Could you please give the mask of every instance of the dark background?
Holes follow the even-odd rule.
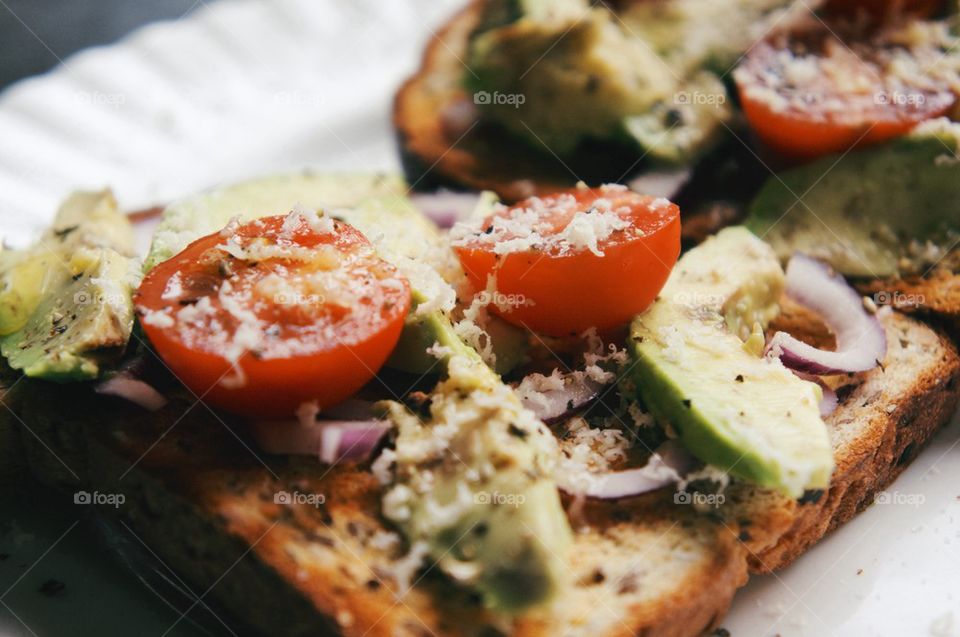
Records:
[[[203,6],[206,0],[0,0],[0,89],[21,78],[46,71],[58,64],[59,60],[84,47],[113,42],[141,24],[160,19],[177,19]]]

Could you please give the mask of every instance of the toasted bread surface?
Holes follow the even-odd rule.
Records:
[[[561,158],[545,145],[522,140],[480,117],[467,85],[472,73],[467,61],[470,36],[481,23],[486,0],[472,0],[434,35],[426,48],[418,71],[403,84],[394,99],[393,120],[406,178],[416,190],[430,190],[447,187],[494,191],[505,203],[514,203],[526,197],[544,195],[575,186],[580,180],[592,185],[629,180],[646,167],[643,153],[615,143],[583,142],[575,153]],[[720,148],[718,156],[705,158],[706,170],[691,170],[687,181],[672,194],[684,212],[682,232],[685,243],[695,244],[727,225],[734,223],[746,213],[744,203],[768,175],[768,167],[737,138],[739,132]],[[734,130],[743,126],[743,122],[730,124]]]
[[[403,85],[395,97],[393,119],[408,180],[416,186],[457,185],[480,190],[492,190],[509,202],[573,186],[580,179],[564,167],[561,161],[552,162],[544,158],[544,152],[526,147],[497,129],[479,121],[476,115],[473,97],[463,84],[468,68],[465,62],[470,35],[477,28],[485,4],[484,0],[473,0],[436,33],[424,53],[420,70]]]
[[[906,313],[929,317],[939,320],[956,336],[960,337],[960,274],[945,267],[938,267],[922,276],[871,280],[858,286],[864,293],[869,294],[881,305],[887,305]]]
[[[696,635],[717,625],[751,569],[763,572],[786,564],[818,538],[872,502],[872,494],[886,486],[956,407],[960,360],[954,347],[930,327],[893,312],[884,318],[891,348],[883,367],[848,379],[839,409],[828,419],[838,465],[832,487],[817,502],[804,504],[744,485],[731,485],[724,506],[704,513],[675,502],[671,493],[657,492],[618,502],[590,501],[576,518],[577,540],[569,560],[572,585],[554,607],[513,622],[489,616],[473,596],[429,568],[411,574],[403,559],[405,549],[379,516],[379,486],[363,466],[326,467],[309,458],[265,457],[247,440],[241,427],[210,412],[188,394],[177,395],[166,408],[153,414],[91,393],[86,387],[51,386],[27,380],[15,408],[43,442],[24,440],[32,470],[41,480],[74,490],[76,481],[64,464],[89,488],[128,494],[119,514],[160,557],[211,598],[265,634],[418,635]],[[779,325],[825,337],[815,320],[788,306]],[[323,495],[323,502],[282,504],[277,493]]]
[[[789,564],[819,539],[873,503],[875,495],[895,480],[939,427],[948,422],[957,409],[960,379],[960,369],[955,348],[946,336],[901,315],[891,313],[883,320],[887,330],[888,352],[882,366],[868,373],[836,380],[839,406],[828,418],[836,465],[829,490],[815,501],[800,507],[790,528],[774,545],[751,555],[750,566],[754,572],[769,572]],[[833,338],[816,317],[799,305],[786,301],[776,326],[822,347],[831,347]]]

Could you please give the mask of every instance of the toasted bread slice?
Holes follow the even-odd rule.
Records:
[[[464,86],[468,40],[480,21],[485,2],[481,0],[472,1],[437,32],[424,53],[420,70],[401,87],[394,100],[393,121],[398,135],[402,161],[409,182],[420,187],[452,185],[497,192],[503,200],[512,202],[534,195],[544,194],[575,185],[579,178],[558,160],[553,161],[541,151],[520,144],[504,132],[477,119],[473,99]]]
[[[472,596],[429,567],[419,572],[403,561],[404,548],[379,515],[379,485],[367,469],[354,466],[325,467],[312,459],[264,457],[234,424],[220,419],[189,395],[181,393],[157,414],[97,395],[82,386],[54,386],[23,380],[15,410],[38,436],[23,437],[32,474],[47,483],[75,491],[77,473],[84,488],[126,493],[126,503],[117,512],[157,555],[212,600],[264,634],[305,635],[513,635],[693,636],[717,626],[750,570],[767,571],[789,563],[809,545],[871,503],[873,494],[890,483],[957,406],[960,359],[953,345],[928,326],[894,312],[884,317],[890,344],[884,367],[847,379],[840,406],[828,420],[837,462],[831,488],[814,502],[801,503],[745,485],[731,485],[724,506],[704,514],[661,491],[617,502],[590,501],[575,520],[579,530],[569,563],[573,585],[553,607],[513,622],[489,616]],[[788,307],[779,320],[781,326],[813,338],[827,338],[821,325],[796,308]],[[324,503],[278,504],[280,492],[324,495]]]
[[[872,295],[879,305],[889,305],[902,312],[929,317],[942,321],[948,330],[960,338],[960,273],[941,266],[925,276],[872,280],[858,286],[862,292]]]
[[[614,143],[586,142],[571,156],[560,158],[544,145],[533,145],[480,118],[466,84],[471,72],[466,63],[470,35],[480,24],[486,0],[472,0],[438,31],[427,46],[419,70],[403,84],[394,99],[393,119],[406,178],[417,190],[432,190],[440,186],[495,191],[504,202],[511,203],[530,196],[546,194],[571,187],[581,180],[593,185],[627,180],[646,167],[643,156],[635,150]],[[692,169],[686,182],[675,187],[673,191],[652,193],[673,198],[681,207],[684,216],[683,239],[694,244],[745,215],[745,203],[769,175],[769,170],[754,152],[733,136],[703,159],[703,170]],[[736,122],[730,128],[742,128],[742,122]],[[746,131],[737,131],[738,137],[746,137]]]

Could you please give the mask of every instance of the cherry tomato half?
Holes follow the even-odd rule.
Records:
[[[957,99],[951,87],[958,79],[937,45],[916,45],[909,48],[890,35],[876,34],[863,40],[839,39],[831,33],[761,43],[753,47],[734,74],[743,110],[751,128],[765,146],[786,158],[800,161],[884,141],[903,135],[922,121],[946,114]]]
[[[397,343],[411,301],[409,284],[392,265],[378,258],[368,240],[357,230],[344,223],[310,213],[296,212],[232,226],[194,242],[179,254],[155,267],[144,279],[134,298],[140,321],[154,348],[176,375],[202,399],[225,410],[252,418],[290,417],[303,402],[316,401],[323,408],[348,398],[374,376]]]
[[[454,233],[454,246],[469,280],[477,290],[487,290],[489,277],[495,277],[495,292],[489,300],[491,309],[511,323],[553,336],[575,334],[591,327],[605,329],[622,325],[650,305],[662,288],[680,252],[680,209],[665,199],[640,195],[620,186],[604,186],[597,189],[581,188],[523,201],[512,207],[502,207],[485,220],[479,228],[463,228]]]

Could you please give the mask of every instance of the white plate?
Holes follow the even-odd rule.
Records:
[[[0,236],[21,244],[50,219],[60,198],[73,188],[113,187],[125,209],[145,207],[229,180],[308,166],[323,169],[398,170],[388,112],[394,89],[415,66],[428,35],[464,0],[326,0],[225,0],[198,10],[180,21],[150,25],[116,45],[80,53],[51,74],[19,83],[0,95]],[[960,635],[960,447],[960,423],[946,428],[891,489],[890,504],[875,506],[816,546],[794,565],[773,576],[755,578],[737,598],[725,625],[735,637],[851,635]],[[97,634],[108,626],[110,634],[162,634],[177,616],[100,553],[88,551],[79,526],[53,545],[78,515],[64,502],[53,519],[24,508],[3,511],[16,525],[0,526],[0,551],[14,554],[0,563],[0,583],[4,589],[26,572],[8,594],[0,590],[0,601],[12,608],[23,624],[0,605],[0,633],[22,635]],[[35,592],[50,577],[67,581],[66,594],[49,599]],[[169,634],[190,635],[194,631],[182,622]],[[27,568],[52,545],[53,549],[28,572]]]

